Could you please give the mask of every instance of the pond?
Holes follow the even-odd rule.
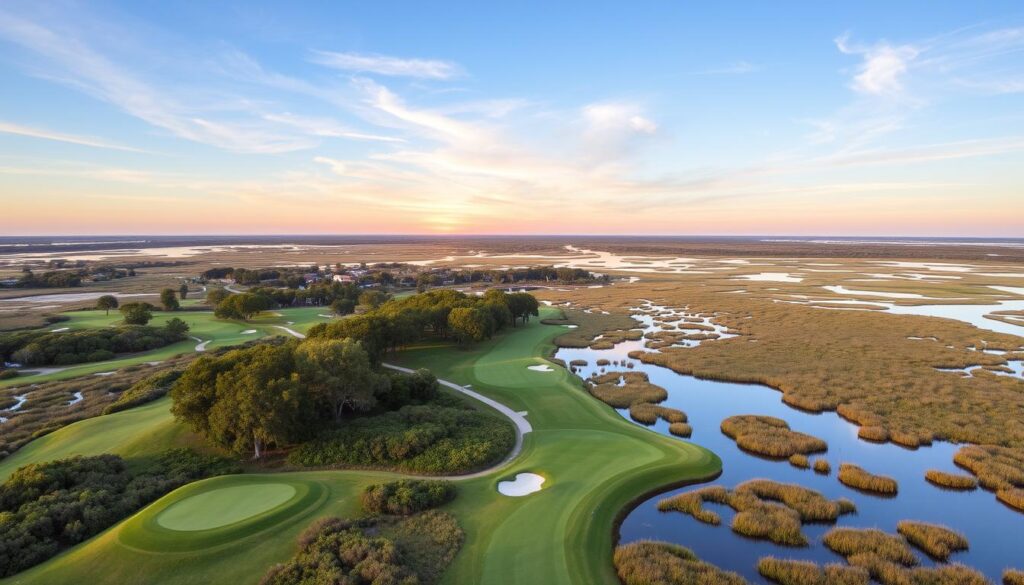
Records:
[[[952,463],[958,445],[940,442],[913,451],[890,443],[880,445],[857,438],[857,427],[831,412],[816,414],[796,410],[781,402],[782,394],[766,386],[701,380],[627,357],[631,351],[644,350],[644,341],[625,341],[608,350],[560,349],[555,356],[563,361],[584,360],[589,364],[575,369],[583,379],[602,370],[626,370],[624,366],[596,366],[599,358],[632,365],[631,371],[644,371],[653,383],[666,388],[670,397],[662,405],[686,411],[694,431],[690,440],[715,452],[723,461],[723,474],[711,483],[731,488],[749,479],[762,478],[801,485],[820,492],[830,499],[845,497],[857,503],[858,513],[841,517],[835,525],[878,528],[894,534],[897,521],[908,519],[947,525],[967,536],[971,550],[954,554],[949,561],[962,563],[982,571],[996,583],[1005,568],[1024,565],[1024,515],[1000,504],[992,493],[981,489],[971,492],[948,491],[930,484],[924,478],[927,469],[964,473]],[[625,518],[619,531],[622,544],[648,538],[678,543],[690,548],[701,558],[720,567],[738,572],[754,583],[769,583],[757,573],[756,562],[765,555],[816,561],[820,563],[843,562],[842,558],[821,545],[821,538],[833,525],[812,523],[803,527],[811,545],[800,549],[741,537],[728,527],[735,513],[725,505],[705,504],[723,517],[721,526],[710,526],[678,512],[659,512],[655,505],[663,498],[701,487],[692,486],[657,495],[641,503]],[[828,460],[834,470],[828,476],[791,466],[787,461],[770,460],[744,452],[718,429],[723,419],[738,414],[770,415],[787,421],[792,429],[827,440],[829,450],[820,456]],[[899,483],[899,495],[887,498],[869,495],[840,484],[835,475],[841,462],[856,463],[870,472],[894,477]],[[648,331],[659,331],[652,314],[663,312],[663,308],[645,304],[646,314],[638,317]],[[669,436],[667,423],[660,420],[651,429]],[[924,567],[935,564],[924,553],[918,554]],[[629,420],[627,410],[619,412]]]

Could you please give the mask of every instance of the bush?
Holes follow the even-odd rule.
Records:
[[[624,585],[676,585],[683,584],[746,585],[747,581],[737,574],[724,571],[708,563],[699,560],[690,550],[678,545],[654,541],[639,541],[616,547],[614,552],[613,562],[619,578]]]
[[[362,494],[362,503],[364,510],[370,513],[377,514],[408,515],[443,505],[454,499],[456,492],[455,485],[447,481],[425,480],[400,480],[392,482],[368,486]]]
[[[154,374],[137,382],[121,394],[116,401],[109,405],[103,410],[103,414],[109,414],[138,406],[155,400],[167,394],[174,382],[180,377],[182,372],[178,370],[169,370]]]
[[[336,518],[324,518],[311,525],[298,539],[298,551],[288,562],[272,567],[260,581],[260,585],[285,585],[326,583],[352,585],[414,585],[435,583],[461,547],[464,536],[454,517],[439,511],[429,511],[409,517],[380,517],[353,521]]]
[[[452,407],[436,403],[425,405],[411,405],[392,412],[352,419],[341,429],[326,432],[319,437],[294,449],[289,456],[289,463],[312,467],[343,466],[386,468],[427,474],[464,473],[482,468],[501,459],[515,444],[515,432],[510,422],[497,415],[472,409]]]
[[[5,369],[0,371],[0,380],[12,379],[19,376],[19,371],[12,369]]]
[[[237,471],[233,465],[220,458],[201,456],[188,449],[175,449],[160,455],[143,471],[133,473],[121,457],[109,454],[90,457],[80,456],[48,463],[27,465],[16,470],[0,488],[0,576],[9,576],[46,560],[64,549],[83,541],[105,529],[159,497],[184,484],[206,476]]]
[[[884,476],[875,475],[868,472],[856,465],[848,463],[841,463],[838,475],[839,481],[847,486],[866,491],[874,492],[885,495],[895,495],[898,490],[898,485],[895,479]]]
[[[920,522],[902,521],[897,524],[897,531],[911,543],[934,558],[944,561],[954,552],[968,549],[968,541],[963,535],[944,526]]]

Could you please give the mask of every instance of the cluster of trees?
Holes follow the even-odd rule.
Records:
[[[113,359],[119,353],[147,351],[184,340],[189,326],[182,320],[175,318],[168,321],[164,327],[129,325],[114,328],[94,329],[56,333],[36,330],[18,331],[0,334],[0,353],[5,361],[10,361],[29,366],[64,365]]]
[[[237,294],[230,294],[215,304],[214,314],[217,318],[226,319],[236,319],[247,320],[258,314],[275,306],[271,298],[262,294],[248,292]]]
[[[53,557],[64,549],[81,542],[109,527],[157,498],[182,485],[207,476],[237,472],[233,464],[220,458],[199,455],[188,449],[177,449],[164,452],[149,469],[133,472],[125,460],[115,455],[106,454],[92,457],[78,457],[18,468],[0,488],[0,577],[7,577]]]
[[[225,289],[212,289],[207,293],[206,303],[220,310],[218,317],[225,318],[246,319],[264,310],[294,306],[330,306],[334,312],[343,315],[352,313],[359,304],[376,306],[390,298],[381,291],[365,291],[352,283],[316,283],[303,290],[297,290],[288,288],[254,287],[245,292],[233,295]],[[227,304],[223,304],[228,300],[243,295],[252,295],[239,300],[233,300]]]
[[[391,482],[367,486],[362,495],[362,506],[367,513],[375,514],[408,515],[446,504],[454,499],[457,493],[453,482],[438,480],[399,480]]]
[[[319,268],[315,265],[309,267],[290,270],[276,268],[272,269],[255,269],[220,267],[207,270],[200,275],[203,280],[210,280],[231,278],[238,284],[250,286],[264,284],[282,287],[297,288],[305,284],[304,273],[319,273]]]
[[[392,386],[393,377],[375,370],[360,342],[348,339],[321,339],[299,343],[293,340],[282,344],[263,344],[231,351],[219,356],[204,356],[192,362],[171,390],[173,414],[215,443],[238,453],[252,452],[257,459],[267,447],[289,445],[308,439],[325,426],[337,426],[345,413],[371,410],[380,402],[391,405],[404,401],[429,399],[436,392],[437,382],[428,372],[418,373]]]
[[[26,269],[22,274],[17,281],[14,286],[18,288],[57,288],[76,287],[81,286],[82,280],[82,273],[78,271],[65,270],[49,271],[38,274]]]
[[[308,333],[309,338],[348,338],[359,340],[374,362],[379,362],[386,351],[400,348],[429,336],[447,339],[450,335],[462,342],[482,341],[508,325],[515,326],[518,321],[526,322],[530,316],[539,315],[539,304],[533,296],[527,293],[508,293],[498,290],[490,290],[482,296],[469,296],[460,292],[446,289],[427,292],[387,302],[375,309],[354,317],[314,326]]]
[[[526,268],[517,268],[505,270],[459,270],[455,271],[439,270],[420,273],[417,277],[417,286],[421,291],[430,286],[439,286],[446,283],[463,284],[478,282],[491,282],[497,284],[510,284],[533,281],[568,283],[591,282],[599,278],[587,270],[564,267],[558,268],[551,266],[537,266]]]
[[[104,408],[103,414],[110,414],[135,407],[153,401],[167,394],[173,384],[181,375],[182,370],[170,369],[146,377],[140,380],[121,393],[115,401]]]

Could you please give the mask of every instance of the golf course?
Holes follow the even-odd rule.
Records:
[[[631,502],[658,489],[715,476],[722,463],[712,452],[682,440],[662,436],[624,420],[611,408],[588,395],[577,377],[545,359],[553,351],[553,338],[566,329],[533,321],[466,348],[448,343],[421,344],[387,357],[389,363],[408,368],[429,368],[438,378],[466,387],[525,416],[533,430],[524,435],[520,455],[492,469],[458,479],[458,497],[443,508],[455,516],[466,534],[465,544],[443,577],[443,583],[618,583],[611,562],[615,522]],[[297,536],[315,519],[326,516],[359,517],[361,491],[368,485],[402,477],[395,473],[357,469],[224,475],[184,485],[93,538],[2,583],[35,584],[66,583],[254,583],[275,563],[284,562],[294,551]],[[0,478],[6,478],[18,467],[72,456],[108,453],[137,457],[201,441],[171,417],[169,397],[137,408],[78,422],[30,443],[0,463]],[[217,321],[205,313],[178,312],[191,326],[190,334],[215,345],[230,345],[263,335],[280,333],[282,325],[300,332],[325,319],[316,315],[324,310],[293,309],[245,324]],[[498,493],[498,482],[513,480],[519,474],[534,474],[544,479],[540,490],[516,498]],[[63,327],[104,326],[103,312],[79,312]],[[541,318],[558,316],[558,309],[541,308]],[[257,329],[258,334],[240,335],[244,329]]]

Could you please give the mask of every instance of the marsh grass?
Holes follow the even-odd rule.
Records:
[[[613,562],[618,576],[623,585],[671,585],[690,584],[713,585],[747,585],[747,581],[735,573],[724,571],[713,565],[699,560],[693,552],[681,546],[662,542],[645,540],[618,546],[614,551]]]
[[[556,325],[576,325],[576,329],[571,329],[554,339],[554,344],[559,347],[580,348],[589,347],[595,337],[603,334],[607,331],[628,330],[636,327],[639,323],[629,315],[615,314],[606,315],[599,312],[585,312],[579,309],[569,308],[562,308],[563,319],[545,319],[541,323]]]
[[[810,465],[808,458],[806,455],[798,453],[790,456],[788,460],[791,465],[798,468],[804,469],[808,469]]]
[[[926,480],[933,484],[947,489],[964,490],[975,490],[978,486],[978,482],[976,478],[969,475],[950,473],[932,469],[925,472],[925,476]]]
[[[870,556],[882,561],[897,563],[904,566],[915,566],[920,562],[903,538],[874,529],[845,528],[841,527],[832,529],[824,535],[823,542],[829,549],[845,557],[849,560],[859,556],[863,559]]]
[[[815,472],[820,474],[827,475],[831,474],[831,467],[827,460],[819,458],[814,461],[813,468]]]
[[[664,420],[669,423],[686,423],[687,417],[683,411],[676,409],[657,405],[645,402],[632,403],[629,408],[630,416],[638,422],[649,425],[655,424],[659,418]]]
[[[735,440],[738,446],[745,450],[761,455],[778,458],[786,458],[798,453],[804,454],[827,451],[827,443],[819,438],[790,430],[788,423],[781,419],[769,416],[749,415],[737,415],[725,419],[721,424],[721,430],[727,436]]]
[[[854,567],[835,564],[829,564],[822,567],[812,562],[804,561],[779,559],[774,557],[762,557],[759,561],[757,567],[760,574],[766,578],[782,585],[867,585],[870,581],[870,575],[867,570],[861,567]]]
[[[1002,575],[1002,581],[1003,585],[1024,585],[1024,571],[1022,571],[1011,569],[1006,569]]]
[[[851,501],[844,499],[831,501],[824,497],[820,492],[795,484],[782,483],[764,479],[753,479],[738,485],[734,491],[738,493],[752,493],[762,500],[779,501],[798,513],[803,522],[826,522],[835,521],[840,515],[855,512],[856,508]]]
[[[889,477],[871,474],[858,466],[850,463],[841,463],[838,475],[839,481],[847,486],[862,490],[885,495],[895,495],[898,490],[898,485],[895,479]]]
[[[900,521],[897,526],[897,531],[902,535],[912,544],[934,558],[944,561],[954,552],[968,549],[969,543],[963,535],[947,527],[923,522],[905,521]]]
[[[690,424],[683,422],[674,422],[669,424],[669,432],[673,435],[684,438],[689,438],[692,434],[692,427]]]
[[[654,404],[666,400],[668,396],[666,389],[649,382],[646,374],[642,372],[609,372],[590,379],[595,384],[590,387],[590,393],[597,398],[615,408],[629,408],[635,404],[648,403]]]
[[[657,505],[658,510],[663,512],[670,511],[677,511],[691,516],[703,523],[714,525],[719,525],[721,521],[719,514],[703,507],[703,502],[712,502],[722,504],[726,503],[729,495],[727,489],[721,486],[709,486],[660,500]]]
[[[975,570],[959,564],[952,564],[933,567],[919,567],[909,568],[896,563],[885,560],[874,554],[866,553],[850,556],[849,561],[851,565],[865,568],[871,575],[873,579],[882,585],[992,585],[982,574]]]
[[[968,445],[960,448],[954,457],[954,462],[961,467],[966,469],[978,477],[981,486],[995,491],[1008,489],[1014,487],[1024,487],[1024,449],[1003,447],[995,445]]]
[[[1009,488],[997,491],[996,496],[998,500],[1011,507],[1024,512],[1024,489],[1018,488]]]
[[[889,431],[883,427],[877,426],[861,426],[858,431],[858,437],[862,439],[874,442],[885,442],[889,440]]]

